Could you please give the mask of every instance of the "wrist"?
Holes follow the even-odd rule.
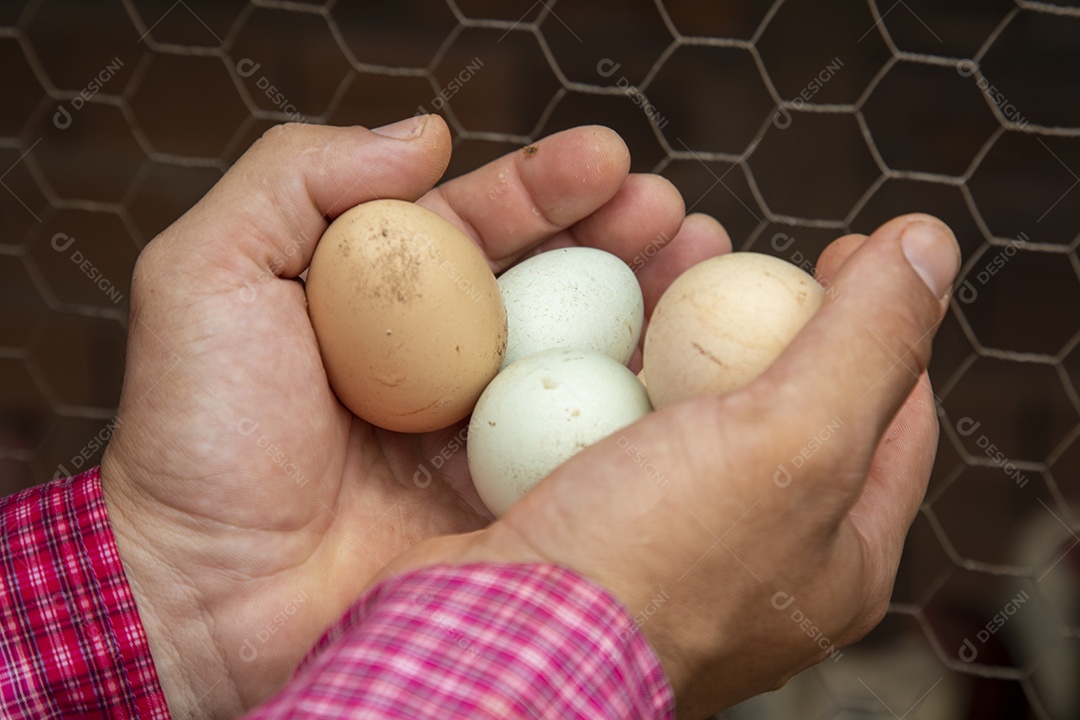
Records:
[[[454,564],[477,562],[510,563],[538,563],[563,567],[601,588],[618,601],[630,618],[629,624],[613,629],[621,638],[633,633],[638,633],[655,655],[675,699],[677,716],[688,718],[704,717],[716,712],[715,695],[700,699],[693,691],[701,677],[722,678],[728,688],[726,708],[744,699],[739,690],[740,667],[744,661],[735,641],[741,629],[730,619],[740,617],[734,610],[718,605],[704,617],[708,628],[683,613],[663,612],[661,603],[668,603],[668,591],[658,590],[655,583],[616,564],[598,564],[586,553],[577,553],[555,559],[541,548],[542,542],[534,541],[527,529],[520,529],[513,521],[503,518],[483,530],[471,535],[437,539],[424,554],[426,563],[438,562],[431,555],[452,555]],[[715,681],[708,684],[713,693],[717,685]],[[721,647],[716,638],[728,638]],[[726,626],[721,630],[716,628],[717,623]]]
[[[675,697],[680,718],[709,715],[708,711],[692,714],[705,707],[689,695],[689,688],[708,662],[705,658],[707,649],[715,655],[715,642],[695,653],[694,633],[679,625],[679,618],[666,618],[672,622],[665,624],[660,618],[663,613],[652,614],[645,607],[655,601],[655,592],[645,588],[639,578],[621,574],[607,575],[591,572],[573,561],[555,560],[530,542],[527,533],[521,532],[503,519],[482,530],[463,535],[437,537],[424,542],[393,562],[368,585],[368,591],[380,584],[418,570],[436,565],[505,564],[538,564],[556,566],[569,570],[601,588],[618,601],[632,620],[631,624],[612,629],[622,637],[631,632],[639,633],[655,655]],[[649,617],[649,622],[638,622],[642,617]],[[706,636],[699,633],[698,640]]]

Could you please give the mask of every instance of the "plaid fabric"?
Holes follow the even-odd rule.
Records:
[[[560,720],[571,718],[673,718],[674,699],[657,659],[636,629],[633,620],[612,596],[567,570],[540,565],[431,567],[383,584],[364,597],[323,637],[284,690],[248,718],[264,720],[284,718],[520,718]]]
[[[380,585],[365,596],[321,639],[287,687],[250,718],[589,718],[672,718],[674,698],[656,658],[621,605],[609,594],[566,569],[537,565],[432,567]],[[170,718],[165,700],[107,517],[98,469],[32,489],[0,501],[0,718]]]
[[[0,718],[170,718],[134,600],[123,569],[106,512],[97,468],[81,475],[36,487],[0,500]]]

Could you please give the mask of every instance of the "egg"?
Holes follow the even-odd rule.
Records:
[[[572,456],[614,432],[631,424],[651,411],[648,395],[636,376],[621,363],[606,355],[589,351],[553,349],[531,355],[510,365],[495,378],[483,393],[470,420],[468,436],[468,459],[473,481],[481,499],[496,517],[501,516],[544,477]]]
[[[329,382],[341,402],[359,417],[385,429],[404,432],[423,432],[446,427],[466,417],[503,362],[507,334],[506,315],[496,279],[478,248],[457,228],[438,214],[412,203],[395,200],[376,200],[357,206],[338,217],[324,233],[317,246],[309,268],[306,284],[309,313]]]
[[[594,248],[572,247],[548,251],[528,259],[503,273],[498,280],[507,314],[508,328],[508,345],[503,367],[539,351],[555,348],[589,350],[606,354],[624,365],[629,361],[639,341],[644,317],[642,292],[633,271],[617,256]]]
[[[711,258],[688,269],[669,286],[654,309],[644,342],[643,365],[648,378],[648,392],[654,406],[658,409],[687,398],[703,394],[731,392],[747,384],[766,371],[823,303],[824,290],[812,277],[787,261],[763,254],[740,252]]]

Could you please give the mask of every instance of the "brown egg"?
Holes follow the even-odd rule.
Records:
[[[329,381],[340,401],[361,418],[386,429],[405,432],[423,432],[446,427],[467,416],[503,361],[507,336],[506,313],[496,280],[480,250],[458,229],[436,213],[409,202],[377,199],[349,210],[332,223],[317,245],[306,280],[309,312]]]

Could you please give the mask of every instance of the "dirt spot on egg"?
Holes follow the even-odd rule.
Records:
[[[698,343],[694,342],[692,346],[697,352],[708,359],[719,367],[724,367],[725,363]]]
[[[425,259],[415,248],[398,240],[388,252],[374,254],[370,275],[383,281],[379,283],[373,283],[370,287],[370,293],[373,298],[390,302],[395,301],[402,304],[408,304],[421,297],[423,288],[422,275]]]

